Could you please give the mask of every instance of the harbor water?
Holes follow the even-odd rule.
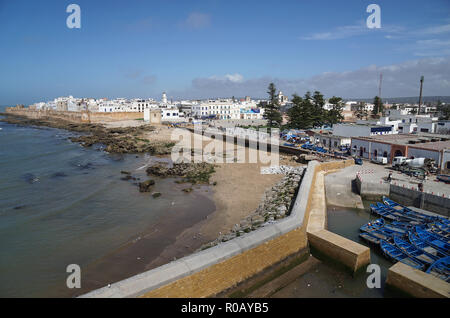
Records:
[[[394,296],[390,290],[385,290],[385,283],[387,276],[388,269],[394,264],[384,257],[379,247],[369,244],[358,236],[360,232],[359,228],[370,221],[377,219],[377,216],[371,214],[369,208],[370,202],[364,202],[365,210],[357,209],[328,206],[328,220],[328,230],[360,244],[370,247],[371,259],[371,264],[376,264],[380,266],[381,272],[381,288],[368,288],[366,281],[370,273],[359,273],[354,277],[348,276],[345,283],[352,297],[389,297]]]

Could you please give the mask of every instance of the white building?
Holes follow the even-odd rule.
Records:
[[[151,112],[159,111],[161,115],[161,121],[163,122],[184,121],[184,116],[179,112],[178,108],[156,108],[158,109],[152,108],[147,108],[143,110],[144,114],[144,120],[149,121]]]
[[[450,120],[446,120],[448,121],[438,121],[437,124],[436,129],[436,133],[441,134],[450,134]]]
[[[381,135],[394,134],[394,128],[390,125],[381,125],[359,124],[339,124],[333,124],[333,135],[345,137],[367,137],[377,135]]]

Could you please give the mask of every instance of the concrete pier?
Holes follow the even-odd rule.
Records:
[[[389,268],[386,284],[392,286],[396,289],[401,291],[411,296],[421,298],[450,298],[450,284],[434,276],[413,268],[400,262],[399,262]]]
[[[325,181],[325,175],[328,171],[343,168],[352,162],[344,163],[342,167],[331,165],[334,163],[326,163],[322,164],[315,169],[320,170],[315,173],[315,180],[313,184],[313,190],[311,194],[310,207],[307,229],[308,242],[313,249],[324,255],[345,266],[353,273],[370,263],[370,249],[367,247],[326,230],[326,221],[327,217],[326,212]]]

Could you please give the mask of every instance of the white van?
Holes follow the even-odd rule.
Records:
[[[379,156],[377,157],[373,157],[371,161],[375,163],[382,164],[383,164],[383,165],[388,163],[388,161],[386,157]]]
[[[397,167],[403,164],[408,159],[407,157],[399,156],[398,156],[393,158],[392,167]]]

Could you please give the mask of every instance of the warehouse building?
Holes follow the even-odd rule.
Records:
[[[353,137],[351,141],[351,154],[358,157],[364,158],[369,160],[376,157],[383,157],[387,158],[389,163],[392,163],[393,158],[399,156],[404,156],[410,158],[429,158],[434,160],[437,166],[443,169],[448,169],[450,164],[449,161],[450,157],[448,153],[450,146],[450,136],[446,135],[428,134],[398,134],[396,135],[389,135],[365,137]]]

